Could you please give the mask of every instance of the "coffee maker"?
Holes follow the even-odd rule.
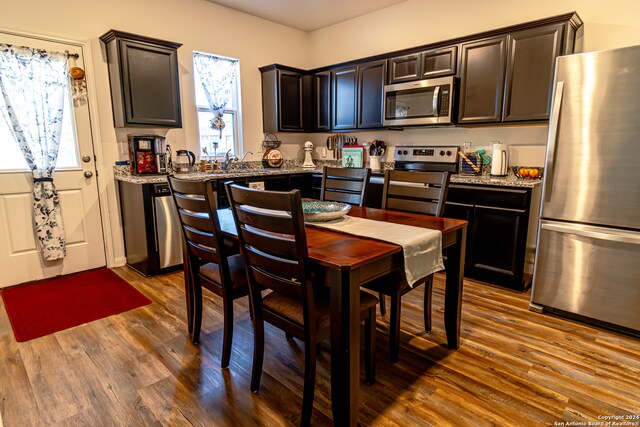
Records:
[[[130,163],[130,171],[132,175],[167,173],[168,171],[165,137],[154,135],[129,135],[128,139]]]

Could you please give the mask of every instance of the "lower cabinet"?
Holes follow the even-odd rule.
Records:
[[[230,181],[243,186],[247,186],[251,183],[258,182],[263,182],[265,190],[278,191],[289,191],[295,189],[300,189],[302,198],[311,198],[311,175],[302,173],[296,174],[287,174],[267,176],[256,176],[228,179],[217,179],[213,181],[214,191],[217,191],[218,201],[218,208],[222,209],[230,207],[224,183]]]
[[[466,185],[451,184],[449,189],[444,216],[465,220],[469,223],[467,233],[467,245],[465,261],[465,276],[519,290],[526,290],[530,284],[524,277],[525,260],[532,190],[530,188]]]

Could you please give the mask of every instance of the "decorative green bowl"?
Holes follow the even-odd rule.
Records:
[[[302,203],[305,222],[323,222],[337,219],[347,214],[351,208],[351,205],[343,203],[326,201],[307,201]]]

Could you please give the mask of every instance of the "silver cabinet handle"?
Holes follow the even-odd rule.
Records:
[[[93,175],[93,173],[94,172],[86,170],[88,171],[84,171],[84,177],[87,178],[91,178]]]
[[[544,200],[548,202],[551,198],[553,175],[554,173],[553,168],[559,120],[562,104],[563,91],[564,87],[564,82],[558,82],[555,89],[552,109],[552,113],[549,128],[547,154],[546,159],[544,184],[543,188],[544,194]]]

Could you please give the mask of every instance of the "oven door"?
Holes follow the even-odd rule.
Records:
[[[384,126],[397,126],[451,124],[451,101],[453,97],[453,76],[441,78],[384,86],[385,105]]]

